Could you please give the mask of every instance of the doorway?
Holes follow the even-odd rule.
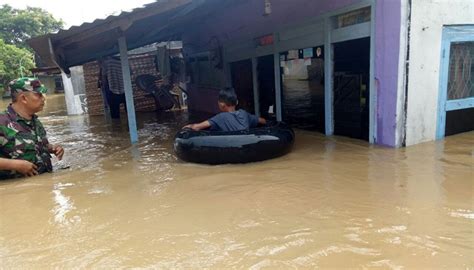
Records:
[[[232,85],[237,95],[238,99],[238,109],[243,109],[251,113],[255,113],[254,105],[253,86],[252,67],[252,63],[250,59],[230,63]]]
[[[282,81],[281,85],[282,89],[283,117],[284,121],[294,127],[307,130],[325,132],[324,77],[324,46],[320,46],[294,50],[290,50],[280,54],[281,75]]]
[[[259,93],[259,100],[260,116],[266,119],[274,119],[276,110],[275,105],[276,98],[275,93],[275,82],[274,59],[274,55],[268,55],[266,56],[262,56],[257,58],[257,77]]]
[[[369,141],[369,125],[370,91],[369,87],[370,69],[370,38],[362,38],[336,43],[334,43],[334,98],[333,102],[334,108],[334,134],[360,139]]]

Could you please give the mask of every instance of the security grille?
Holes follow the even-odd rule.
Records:
[[[452,43],[450,51],[449,73],[448,88],[448,99],[450,100],[474,97],[474,42],[463,42],[461,43]]]

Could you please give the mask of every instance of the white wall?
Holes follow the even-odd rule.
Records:
[[[405,102],[406,96],[406,62],[408,47],[408,23],[409,7],[408,0],[401,0],[400,37],[400,46],[398,66],[398,73],[397,96],[396,119],[395,146],[399,147],[403,146],[404,141],[406,132],[406,106]]]
[[[85,96],[85,86],[83,74],[83,70],[82,66],[70,67],[71,73],[71,77],[67,77],[67,75],[62,71],[62,76],[65,94],[66,104],[68,115],[76,115],[84,113],[85,106],[82,106],[82,100]]]
[[[439,70],[440,69],[441,43],[443,25],[456,24],[474,24],[474,0],[412,0],[409,71],[408,82],[408,99],[406,137],[406,144],[410,145],[435,139],[438,101],[438,93],[440,77]]]

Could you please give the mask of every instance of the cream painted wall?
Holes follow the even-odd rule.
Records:
[[[408,97],[407,114],[406,137],[406,146],[435,139],[438,101],[438,93],[440,77],[439,71],[440,67],[441,45],[442,33],[443,25],[462,24],[474,24],[474,0],[412,0],[409,71],[408,82]]]

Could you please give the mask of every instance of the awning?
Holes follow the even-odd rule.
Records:
[[[101,57],[119,53],[117,39],[122,36],[126,38],[128,50],[134,49],[149,44],[162,41],[167,41],[179,38],[181,34],[192,21],[208,15],[229,0],[161,0],[127,12],[123,12],[116,16],[110,16],[105,19],[98,19],[91,23],[85,23],[79,26],[74,26],[67,30],[61,30],[57,33],[40,36],[27,41],[44,63],[48,66],[59,66],[64,72],[69,73],[69,67],[80,65],[97,59]]]

